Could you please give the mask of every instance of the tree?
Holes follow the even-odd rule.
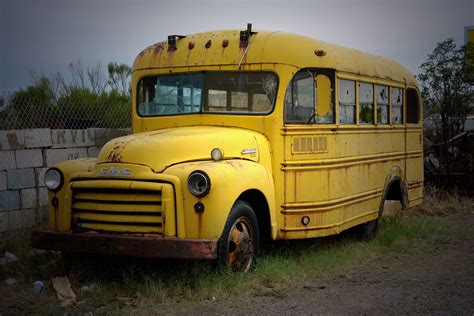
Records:
[[[131,75],[131,69],[128,65],[124,64],[118,64],[111,61],[108,65],[109,80],[109,84],[112,89],[117,91],[123,96],[130,96],[130,82],[129,78]]]
[[[109,70],[110,88],[105,74],[99,62],[93,66],[85,69],[79,60],[68,63],[69,76],[70,80],[66,81],[65,77],[60,73],[48,77],[43,74],[30,72],[34,84],[25,89],[14,92],[7,102],[0,98],[0,102],[5,103],[4,110],[0,112],[0,122],[3,128],[15,129],[48,127],[53,128],[64,128],[79,129],[93,127],[126,128],[130,126],[130,115],[131,111],[130,98],[130,86],[129,79],[131,72],[131,68],[123,64],[109,63]]]
[[[63,90],[66,91],[66,94],[70,93],[70,88],[76,88],[84,90],[88,89],[94,94],[98,96],[104,92],[107,86],[107,81],[102,71],[102,67],[100,62],[97,62],[94,66],[88,67],[85,71],[80,60],[76,60],[78,61],[73,61],[68,64],[68,69],[70,73],[71,77],[72,83],[67,84],[63,78]]]
[[[467,51],[466,47],[457,48],[453,38],[451,38],[437,44],[435,48],[424,63],[420,67],[422,72],[418,77],[422,87],[422,94],[424,101],[426,110],[425,111],[426,115],[436,116],[440,117],[440,129],[442,140],[442,150],[446,167],[448,187],[450,183],[450,160],[448,148],[448,141],[463,130],[465,120],[470,108],[470,103],[473,97],[473,93],[472,86],[465,82],[467,71],[466,55]],[[451,152],[454,148],[450,148]]]
[[[49,110],[54,101],[54,96],[51,92],[51,84],[49,79],[45,77],[40,77],[35,85],[29,87],[25,90],[20,90],[14,93],[5,112],[7,120],[11,126],[7,126],[10,128],[33,128],[46,127],[48,126],[48,122],[44,120],[45,115]]]
[[[94,94],[98,95],[102,94],[105,90],[107,86],[107,80],[102,71],[102,66],[100,62],[96,62],[95,66],[89,67],[87,69],[87,75],[91,89]]]

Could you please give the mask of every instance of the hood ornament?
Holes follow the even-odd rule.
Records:
[[[251,157],[255,157],[257,152],[256,148],[246,148],[248,149],[243,149],[241,153],[243,155],[247,155],[248,153]]]

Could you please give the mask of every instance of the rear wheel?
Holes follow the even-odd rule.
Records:
[[[255,266],[259,245],[259,234],[257,218],[252,208],[248,203],[239,200],[233,206],[225,225],[223,233],[218,243],[218,262],[221,267],[228,268],[234,272],[247,272]]]
[[[379,220],[381,219],[383,212],[384,214],[385,202],[385,198],[382,203],[382,205],[379,212],[379,217],[376,219],[359,225],[355,227],[355,230],[357,234],[361,239],[368,240],[374,238],[378,229]]]
[[[374,238],[378,228],[378,223],[379,219],[376,219],[363,224],[362,224],[357,227],[357,232],[360,237],[361,238],[367,240]]]

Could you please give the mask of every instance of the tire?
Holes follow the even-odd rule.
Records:
[[[355,227],[355,230],[357,234],[361,239],[365,240],[369,240],[374,238],[377,232],[378,228],[379,221],[382,217],[384,211],[385,199],[382,202],[379,213],[379,217],[376,219],[359,225]]]
[[[361,239],[365,240],[369,240],[375,237],[378,227],[378,220],[380,219],[376,219],[374,220],[373,220],[357,226],[357,232]]]
[[[218,242],[217,254],[217,258],[219,266],[224,269],[228,269],[234,272],[247,272],[255,267],[257,254],[259,249],[259,235],[258,222],[255,214],[251,206],[244,201],[238,200],[233,206],[225,224],[223,232]]]

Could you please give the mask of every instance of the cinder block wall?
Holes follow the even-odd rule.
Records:
[[[93,128],[89,129],[73,130],[38,129],[14,130],[0,131],[0,235],[6,232],[43,225],[47,223],[48,217],[47,207],[48,203],[47,190],[44,184],[44,174],[48,167],[62,161],[88,157],[97,157],[102,146],[110,139],[129,134],[130,129],[114,129]]]

